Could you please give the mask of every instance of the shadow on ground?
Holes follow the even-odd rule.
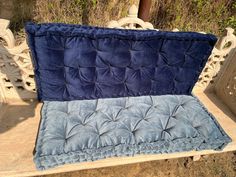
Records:
[[[26,120],[35,116],[35,108],[37,104],[37,102],[35,101],[33,102],[24,102],[24,104],[20,105],[3,105],[3,108],[0,109],[4,109],[4,113],[3,114],[1,118],[0,116],[0,134],[1,134],[15,127],[22,122]]]
[[[111,167],[80,171],[64,173],[42,176],[40,177],[236,177],[236,152],[229,152],[225,153],[210,155],[203,157],[198,161],[193,161],[192,158],[184,158],[164,160],[141,163]]]

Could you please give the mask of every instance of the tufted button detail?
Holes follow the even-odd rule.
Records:
[[[133,130],[131,132],[134,136],[137,130]]]
[[[80,124],[83,126],[86,126],[88,124],[84,122]]]
[[[99,111],[100,110],[95,110],[94,112],[96,115]]]
[[[128,106],[126,107],[125,105],[124,109],[128,110],[129,109],[133,106]]]
[[[115,122],[118,122],[118,119],[114,118],[116,119],[112,119],[114,123]]]
[[[202,127],[199,125],[198,126],[194,126],[193,128],[198,130],[199,129]]]

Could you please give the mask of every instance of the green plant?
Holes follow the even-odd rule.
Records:
[[[160,29],[171,30],[174,28],[178,28],[179,30],[188,31],[201,31],[210,32],[215,34],[220,35],[224,28],[228,26],[235,28],[235,14],[236,2],[233,0],[192,0],[188,1],[180,0],[165,0],[159,1],[154,2],[151,13],[151,22]]]
[[[101,26],[106,26],[107,22],[127,16],[127,11],[132,4],[138,4],[139,0],[7,0],[13,2],[13,16],[11,20],[11,29],[16,32],[21,30],[23,28],[26,21],[47,22],[55,22],[72,23],[76,24],[80,23]],[[210,32],[219,35],[226,27],[230,26],[236,30],[236,0],[191,0],[187,1],[183,0],[165,0],[161,1],[152,1],[152,5],[150,15],[150,22],[154,24],[158,29],[171,30],[174,28],[185,31],[201,31]]]

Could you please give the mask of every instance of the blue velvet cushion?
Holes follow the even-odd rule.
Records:
[[[207,60],[216,41],[216,37],[209,34],[203,34],[192,32],[163,32],[152,30],[134,30],[112,29],[77,25],[55,24],[36,24],[30,23],[26,25],[26,31],[28,35],[28,42],[31,50],[34,63],[35,74],[39,100],[54,100],[54,101],[106,98],[149,95],[174,94],[190,94],[195,83]]]
[[[42,110],[42,118],[37,141],[36,152],[34,158],[37,168],[41,170],[67,163],[72,163],[100,159],[115,156],[128,156],[138,154],[147,154],[166,153],[196,150],[213,149],[217,150],[222,149],[225,145],[231,141],[216,121],[199,102],[194,96],[178,95],[163,95],[161,96],[147,96],[131,97],[111,98],[88,100],[63,101],[45,101]]]

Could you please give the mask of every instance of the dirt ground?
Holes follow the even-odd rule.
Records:
[[[43,176],[41,177],[236,177],[236,152],[227,152],[229,153],[224,153],[205,156],[198,161],[193,162],[192,158],[183,158],[166,160],[154,161],[142,163],[104,168],[78,171],[74,172],[56,174]]]

